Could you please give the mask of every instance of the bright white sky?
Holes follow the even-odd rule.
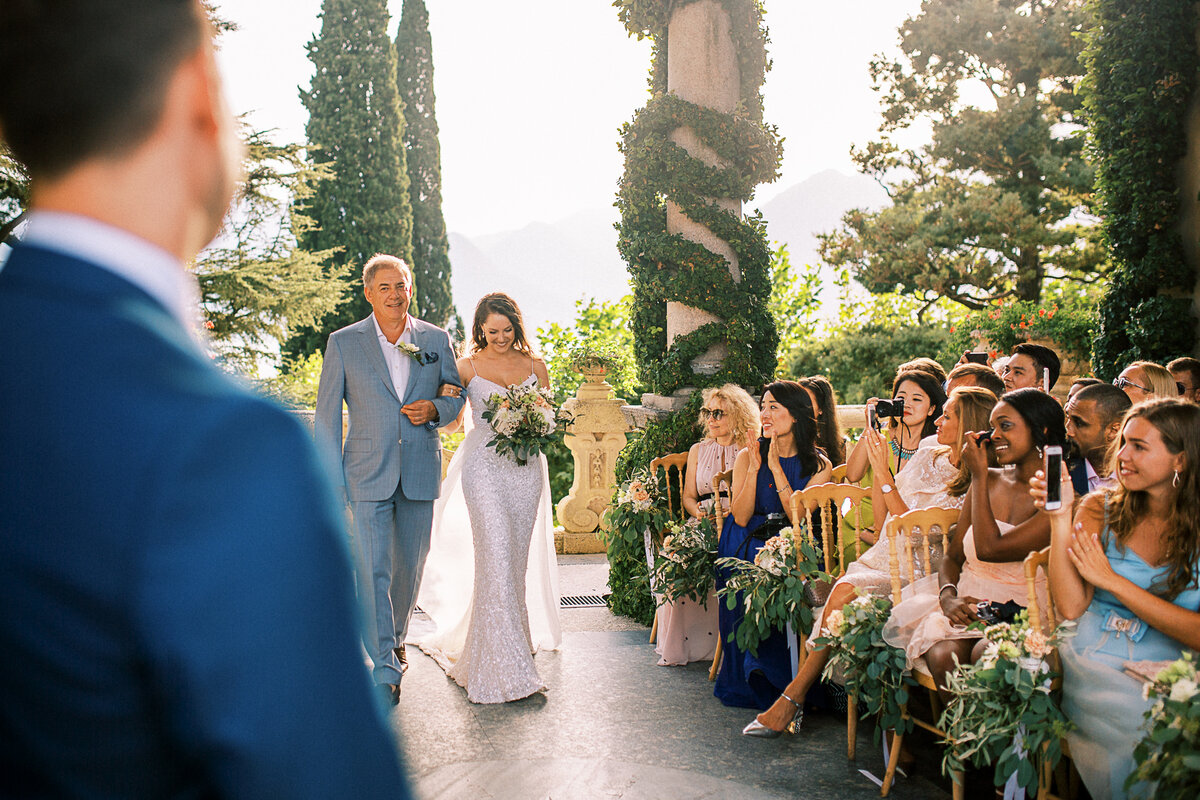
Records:
[[[444,210],[448,228],[471,236],[521,227],[535,221],[552,222],[581,210],[610,207],[623,164],[616,147],[618,127],[645,103],[650,44],[627,37],[609,0],[427,0],[433,41],[437,111],[441,133]],[[920,0],[844,0],[840,3],[766,0],[772,67],[765,89],[767,122],[776,124],[786,139],[782,179],[761,189],[754,205],[828,167],[851,173],[850,144],[865,144],[873,135],[879,120],[878,99],[870,87],[867,63],[876,52],[895,53],[899,23],[919,10]],[[306,116],[297,91],[310,82],[312,69],[303,46],[319,28],[320,0],[219,0],[221,14],[242,28],[224,38],[220,58],[235,112],[254,111],[250,121],[258,128],[277,128],[282,139],[302,141]],[[404,0],[390,0],[393,36]]]

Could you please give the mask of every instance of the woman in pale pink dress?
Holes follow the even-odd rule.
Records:
[[[979,604],[986,600],[999,605],[1009,600],[1027,606],[1027,593],[1022,560],[1030,553],[1049,545],[1049,518],[1037,513],[1027,488],[1029,479],[1043,466],[1043,447],[1063,444],[1065,435],[1063,409],[1053,397],[1037,389],[1027,388],[1005,393],[992,411],[990,421],[993,431],[990,444],[982,433],[970,433],[961,455],[973,478],[959,517],[958,528],[938,572],[912,584],[906,591],[907,598],[895,607],[883,633],[885,641],[906,651],[909,666],[922,655],[938,687],[944,686],[945,675],[958,663],[974,662],[981,653],[982,633],[966,627],[978,619]],[[1001,468],[988,468],[988,446],[992,449]],[[1044,577],[1038,593],[1045,594]],[[951,699],[941,688],[944,702]]]
[[[712,514],[715,494],[714,476],[731,469],[749,431],[758,434],[760,425],[757,405],[748,393],[736,385],[728,384],[704,390],[699,423],[705,427],[707,436],[689,449],[682,503],[689,517],[698,518]],[[665,601],[658,609],[658,634],[656,652],[660,657],[659,666],[683,665],[693,661],[710,659],[715,651],[718,639],[717,624],[717,601],[714,590],[703,605],[689,598]],[[723,507],[727,509],[729,501],[722,499]]]

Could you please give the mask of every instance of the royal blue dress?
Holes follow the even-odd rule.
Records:
[[[1067,736],[1071,755],[1086,787],[1095,800],[1118,800],[1127,796],[1123,784],[1134,767],[1132,751],[1145,732],[1139,728],[1151,702],[1142,698],[1142,684],[1124,672],[1125,661],[1162,661],[1179,659],[1184,649],[1181,643],[1143,622],[1111,593],[1097,588],[1089,607],[1077,621],[1076,635],[1065,640],[1060,648],[1064,668],[1063,711],[1079,727]],[[1115,573],[1146,589],[1165,577],[1169,566],[1152,567],[1130,549],[1121,549],[1115,534],[1106,524],[1102,535],[1106,555]],[[1200,611],[1200,587],[1195,582],[1171,601],[1189,611]]]
[[[776,700],[792,678],[791,662],[785,630],[775,631],[759,644],[757,656],[741,651],[729,638],[744,616],[743,605],[740,601],[730,610],[722,597],[718,610],[718,621],[723,650],[722,665],[715,684],[714,694],[724,705],[765,710]],[[773,513],[785,513],[772,474],[765,458],[758,472],[754,513],[747,526],[737,525],[732,515],[727,517],[718,543],[718,557],[734,557],[752,561],[764,542],[749,535]],[[804,473],[799,456],[780,458],[780,463],[793,491],[800,491],[806,486],[811,476]],[[727,569],[717,569],[716,586],[719,591],[724,587],[731,571]]]

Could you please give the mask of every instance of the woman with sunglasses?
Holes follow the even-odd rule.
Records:
[[[731,469],[748,435],[757,435],[760,425],[758,409],[752,397],[740,387],[727,383],[720,387],[705,389],[698,422],[706,430],[706,436],[689,449],[682,500],[683,507],[689,517],[700,518],[712,513],[716,488],[712,482],[716,475]],[[717,643],[717,600],[714,591],[703,604],[688,598],[665,601],[658,609],[658,628],[656,653],[660,656],[659,666],[680,665],[711,658]],[[728,501],[722,498],[723,507],[728,508]]]
[[[1134,404],[1157,398],[1176,398],[1181,394],[1180,387],[1169,370],[1155,363],[1146,361],[1136,361],[1126,367],[1114,381],[1113,385],[1125,392]]]
[[[1137,726],[1151,702],[1142,696],[1142,683],[1125,673],[1126,662],[1176,661],[1185,649],[1200,649],[1200,408],[1181,399],[1156,399],[1133,407],[1125,416],[1114,456],[1119,486],[1085,496],[1072,516],[1073,488],[1064,472],[1061,508],[1044,512],[1051,524],[1050,582],[1059,615],[1077,621],[1075,635],[1059,645],[1063,663],[1063,709],[1078,728],[1067,736],[1073,760],[1092,798],[1124,798],[1124,782],[1133,768],[1132,752],[1142,733]],[[1045,509],[1045,476],[1040,470],[1029,485],[1036,506]],[[1151,788],[1140,784],[1131,796],[1152,796]]]

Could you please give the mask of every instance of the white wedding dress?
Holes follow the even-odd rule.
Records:
[[[493,430],[482,418],[486,399],[505,388],[476,375],[467,386],[471,426],[448,468],[440,500],[436,502],[430,553],[421,582],[418,603],[436,625],[435,633],[417,642],[467,693],[468,700],[477,703],[499,703],[520,699],[545,689],[531,655],[541,649],[558,649],[562,638],[558,615],[559,597],[546,458],[540,455],[523,466],[487,447]],[[532,374],[524,383],[537,381]]]

